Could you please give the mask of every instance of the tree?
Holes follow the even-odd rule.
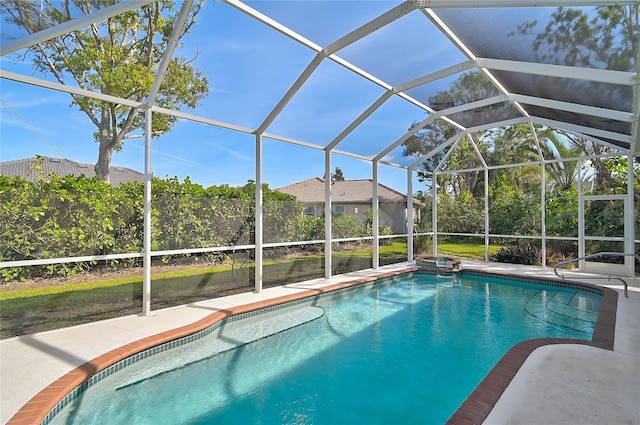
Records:
[[[91,25],[86,28],[32,46],[23,55],[22,59],[32,58],[36,71],[51,74],[62,84],[75,84],[80,88],[143,103],[153,84],[162,56],[167,48],[177,16],[179,2],[168,1],[156,2]],[[144,111],[134,108],[71,94],[71,106],[77,106],[97,128],[93,138],[100,144],[95,170],[100,180],[109,182],[109,168],[113,152],[121,150],[123,139],[138,136],[144,125]],[[62,0],[55,2],[32,0],[6,0],[0,3],[0,10],[8,23],[19,26],[31,34],[70,20],[80,14],[88,14],[115,4],[117,0]],[[209,92],[208,81],[202,73],[191,65],[192,61],[180,56],[174,56],[170,62],[155,102],[158,106],[179,110],[183,107],[194,108]],[[169,131],[176,121],[176,117],[156,113],[153,120],[152,135],[156,137]],[[204,3],[200,0],[192,8],[185,24],[178,36],[181,40],[196,22],[195,18]]]
[[[403,143],[403,156],[419,158],[428,154],[451,137],[455,135],[457,130],[454,126],[443,120],[437,120],[430,123],[418,131]],[[433,172],[446,153],[445,149],[425,159],[422,165],[422,169],[418,169],[418,179],[423,182],[432,181],[429,173]],[[418,123],[413,123],[412,128]]]
[[[538,21],[524,22],[517,27],[521,35],[534,36],[532,46],[537,60],[547,63],[553,63],[563,65],[607,69],[632,72],[636,70],[637,53],[640,47],[640,4],[628,5],[604,6],[595,7],[595,13],[576,9],[560,7],[554,12],[544,29],[537,30]],[[597,84],[576,80],[563,82],[565,92],[579,91],[590,95],[590,104],[605,107],[609,104],[617,104],[621,110],[632,110],[632,97],[628,95],[628,88],[609,84]],[[595,189],[602,193],[614,180],[602,159],[593,159],[592,166],[595,171]],[[565,134],[572,142],[586,153],[598,155],[607,151],[604,147],[575,136]],[[602,104],[603,99],[608,102]]]
[[[465,73],[452,83],[449,89],[441,91],[429,98],[429,105],[438,111],[500,94],[497,89],[481,72],[475,71]],[[404,149],[403,155],[418,158],[428,154],[460,131],[456,126],[440,119],[431,122],[411,136],[403,145]],[[468,126],[480,123],[499,121],[504,118],[504,114],[508,107],[504,104],[495,104],[471,111],[454,114],[451,118],[463,124]],[[472,147],[468,145],[448,159],[454,167],[466,168],[480,166],[479,159]],[[429,173],[435,169],[447,153],[447,149],[443,149],[425,160],[422,166],[424,171],[418,170],[418,176],[421,181],[426,182],[431,180]],[[456,185],[474,190],[478,185],[477,173],[470,173],[465,176],[458,175]],[[482,143],[484,138],[482,134],[476,138],[476,143]],[[467,177],[470,181],[461,181]]]
[[[600,6],[596,8],[596,14],[590,15],[581,10],[560,7],[552,14],[552,18],[547,24],[543,31],[535,34],[536,21],[526,22],[518,26],[521,34],[535,35],[533,46],[539,60],[572,66],[579,66],[601,68],[603,63],[610,69],[624,71],[634,71],[640,39],[638,28],[640,28],[640,6],[636,4],[624,6]]]
[[[335,171],[332,175],[331,177],[333,181],[344,181],[345,179],[344,175],[342,171],[339,167],[336,167]]]

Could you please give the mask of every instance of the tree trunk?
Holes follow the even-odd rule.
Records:
[[[106,107],[103,106],[99,132],[99,152],[98,159],[94,167],[95,172],[98,179],[105,182],[110,183],[110,166],[112,158],[113,149],[115,145],[112,140],[110,128],[110,115]]]
[[[110,174],[109,174],[112,155],[112,151],[108,138],[106,141],[101,138],[99,145],[99,154],[98,159],[94,167],[96,174],[98,179],[104,182],[110,183]]]

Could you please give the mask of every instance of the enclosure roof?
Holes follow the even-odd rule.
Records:
[[[27,75],[1,70],[2,78],[144,108],[232,130],[405,168],[415,168],[435,152],[412,158],[402,154],[402,145],[417,131],[437,124],[454,128],[455,137],[442,141],[441,149],[465,137],[520,123],[536,124],[565,131],[622,152],[640,156],[638,124],[640,105],[638,1],[584,0],[493,0],[337,1],[253,1],[226,0],[204,3],[200,22],[184,40],[187,51],[203,50],[198,58],[217,94],[205,100],[205,106],[189,113],[162,109],[154,101],[162,76],[160,72],[146,103],[142,104]],[[15,32],[2,39],[1,56],[24,53],[28,47],[151,2],[147,0],[122,2],[31,35]],[[240,43],[248,29],[258,26],[262,36],[251,41],[257,48],[231,56],[210,53],[205,44],[188,44],[209,40],[212,45]],[[231,93],[248,98],[242,111],[225,104]],[[602,6],[617,10],[629,19],[626,26],[603,13]],[[237,68],[233,80],[218,78],[218,68]],[[193,2],[183,2],[183,15]]]

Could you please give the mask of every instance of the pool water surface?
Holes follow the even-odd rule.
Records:
[[[137,362],[103,379],[79,395],[52,420],[53,424],[338,424],[443,424],[504,354],[519,341],[535,338],[573,338],[591,340],[602,295],[576,289],[532,283],[520,283],[462,273],[453,277],[414,273],[359,286],[310,299],[270,312],[223,324],[212,334]]]

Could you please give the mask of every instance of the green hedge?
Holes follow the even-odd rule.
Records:
[[[5,261],[70,257],[139,252],[143,251],[143,184],[139,182],[116,186],[84,177],[61,177],[54,175],[33,183],[19,177],[0,176],[0,260]],[[152,179],[152,250],[161,250],[242,245],[252,244],[255,239],[255,182],[249,181],[245,186],[235,187],[225,185],[206,187],[192,182],[187,178],[182,182],[175,178]],[[304,217],[302,204],[295,197],[273,190],[263,185],[263,242],[270,243],[324,239],[324,217]],[[96,267],[118,267],[135,263],[138,259],[101,262],[85,262],[24,267],[2,268],[0,272],[5,281],[43,276],[68,276]],[[368,227],[354,216],[343,215],[332,220],[335,239],[371,235]],[[209,259],[215,260],[218,256],[210,254]]]
[[[34,183],[21,178],[0,175],[0,260],[5,261],[141,252],[143,247],[143,184],[138,182],[115,186],[93,179],[71,176],[61,177],[54,175]],[[255,184],[251,181],[242,187],[214,186],[206,188],[187,179],[180,183],[177,178],[161,179],[154,178],[152,184],[152,244],[154,250],[251,244],[254,240],[255,222]],[[264,221],[270,223],[265,233],[265,241],[273,242],[287,241],[302,232],[302,205],[291,196],[270,189],[264,185]],[[36,276],[71,275],[99,264],[85,262],[0,269],[4,280],[23,279]],[[114,260],[106,265],[113,266],[122,263]]]

